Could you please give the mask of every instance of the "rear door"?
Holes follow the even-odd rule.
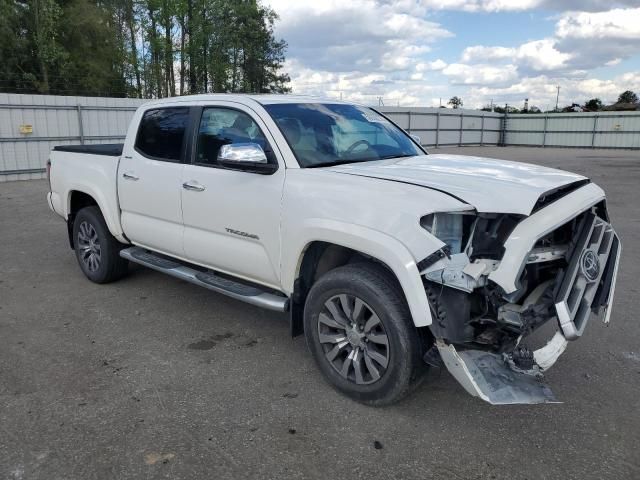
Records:
[[[181,182],[183,171],[190,111],[189,107],[167,107],[146,110],[141,118],[135,142],[126,144],[118,171],[118,192],[121,211],[121,223],[126,236],[135,244],[168,254],[182,257],[184,253],[183,244],[183,230],[181,202],[182,187]]]
[[[275,146],[274,139],[258,115],[249,107],[231,102],[219,102],[214,105],[203,107],[194,113],[194,137],[192,163],[186,165],[183,174],[182,204],[183,208],[185,257],[194,262],[276,288],[279,284],[281,198],[285,174],[284,164]],[[267,155],[268,161],[280,165],[275,172],[268,175],[224,168],[216,161],[221,145],[235,143],[258,143]]]

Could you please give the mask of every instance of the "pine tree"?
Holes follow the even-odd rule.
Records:
[[[273,27],[278,18],[274,11],[254,0],[0,0],[0,91],[8,92],[108,96],[125,96],[149,98],[208,92],[288,92],[289,76],[282,71],[287,43],[275,37]]]

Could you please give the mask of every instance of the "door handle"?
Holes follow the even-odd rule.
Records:
[[[139,177],[134,175],[126,172],[122,174],[122,177],[125,179],[135,181],[139,180]]]
[[[199,184],[194,182],[186,182],[182,185],[185,190],[195,191],[200,192],[205,190],[205,186]]]

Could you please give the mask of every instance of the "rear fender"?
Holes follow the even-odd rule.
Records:
[[[99,190],[91,188],[89,185],[75,186],[71,186],[66,195],[65,210],[63,213],[65,220],[70,221],[72,196],[74,192],[80,192],[85,194],[94,199],[104,218],[110,233],[121,242],[128,243],[121,226],[120,222],[118,205],[114,190],[114,199],[110,201],[106,198],[106,195]]]

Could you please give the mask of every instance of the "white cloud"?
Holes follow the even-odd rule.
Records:
[[[543,0],[421,0],[420,4],[425,7],[440,10],[458,10],[471,12],[484,11],[490,12],[503,11],[515,11],[531,9],[540,5]]]
[[[328,0],[318,1],[262,0],[269,3],[281,17],[276,26],[276,35],[285,39],[289,45],[285,70],[292,76],[292,91],[374,104],[383,96],[386,104],[433,105],[454,95],[462,96],[467,107],[482,106],[492,98],[497,102],[521,103],[525,97],[542,108],[555,103],[556,85],[562,85],[561,103],[582,102],[597,95],[606,101],[614,101],[620,92],[637,84],[637,80],[622,76],[611,79],[589,77],[594,68],[614,67],[638,55],[640,40],[640,0],[382,0]],[[452,55],[446,43],[454,34],[439,22],[446,18],[437,11],[450,10],[477,12],[479,18],[487,12],[532,10],[536,8],[560,12],[543,20],[555,24],[554,34],[513,45],[475,45],[466,47],[459,55]]]
[[[561,84],[559,104],[562,106],[574,103],[582,104],[589,99],[598,97],[606,103],[614,103],[621,92],[628,89],[640,91],[640,72],[629,72],[610,79],[587,78],[583,79],[564,79],[560,82],[545,75],[524,78],[506,87],[498,87],[486,86],[474,89],[464,98],[466,107],[479,107],[487,103],[489,99],[521,107],[525,98],[529,98],[529,104],[545,109],[554,108],[557,91],[557,84]]]
[[[436,71],[443,70],[448,64],[441,59],[436,59],[438,60],[427,62],[418,62],[415,66],[415,70],[418,72],[432,71]]]
[[[517,59],[520,64],[535,71],[540,71],[559,70],[567,68],[568,64],[572,57],[569,53],[562,52],[557,49],[554,41],[550,39],[543,39],[526,43],[520,46],[517,51]]]
[[[472,46],[464,49],[461,57],[461,61],[467,63],[472,63],[476,61],[488,61],[510,59],[514,58],[518,50],[514,48],[502,47],[480,46]]]
[[[615,1],[607,0],[421,0],[420,3],[423,7],[439,10],[457,10],[471,12],[478,12],[525,11],[537,8],[543,8],[558,11],[578,10],[581,11],[604,11],[615,7],[638,6],[638,0],[619,0]]]
[[[586,12],[573,12],[564,14],[559,20],[556,25],[556,36],[561,39],[567,38],[578,39],[601,39],[640,40],[640,8],[633,9],[615,9],[607,11],[594,13]]]
[[[591,13],[587,12],[568,12],[559,16],[556,23],[554,36],[525,43],[516,47],[488,46],[477,45],[465,48],[461,56],[461,62],[469,64],[494,61],[501,61],[516,64],[521,75],[528,75],[545,72],[568,76],[584,75],[585,71],[597,67],[614,65],[631,56],[637,54],[640,41],[640,8],[633,9],[616,9],[606,12]]]
[[[304,67],[296,61],[287,61],[285,68],[296,73],[292,77],[291,85],[294,93],[298,93],[347,100],[367,104],[378,104],[378,97],[383,97],[386,105],[419,105],[424,103],[425,99],[431,96],[434,90],[445,87],[426,83],[417,71],[402,78],[390,80],[387,73],[363,74],[350,72],[340,73],[325,71],[320,71]],[[414,77],[418,73],[420,77]]]
[[[428,51],[430,44],[454,35],[439,24],[426,19],[424,9],[414,1],[384,2],[373,0],[351,0],[347,1],[327,0],[316,2],[273,0],[269,3],[281,15],[276,27],[276,34],[286,39],[289,45],[288,55],[304,60],[305,65],[319,70],[340,72],[349,71],[372,71],[406,69],[410,67],[415,57]]]
[[[451,64],[442,70],[442,73],[450,78],[452,84],[457,85],[483,85],[487,84],[498,85],[503,85],[517,80],[517,68],[513,65],[495,66],[484,64],[468,65],[467,64]]]
[[[525,43],[518,47],[513,48],[507,47],[474,46],[466,48],[463,52],[461,58],[462,62],[469,63],[495,61],[499,61],[503,60],[513,62],[522,68],[530,69],[536,71],[543,71],[563,69],[567,69],[567,63],[570,59],[572,55],[560,51],[556,48],[554,39],[543,39]]]

